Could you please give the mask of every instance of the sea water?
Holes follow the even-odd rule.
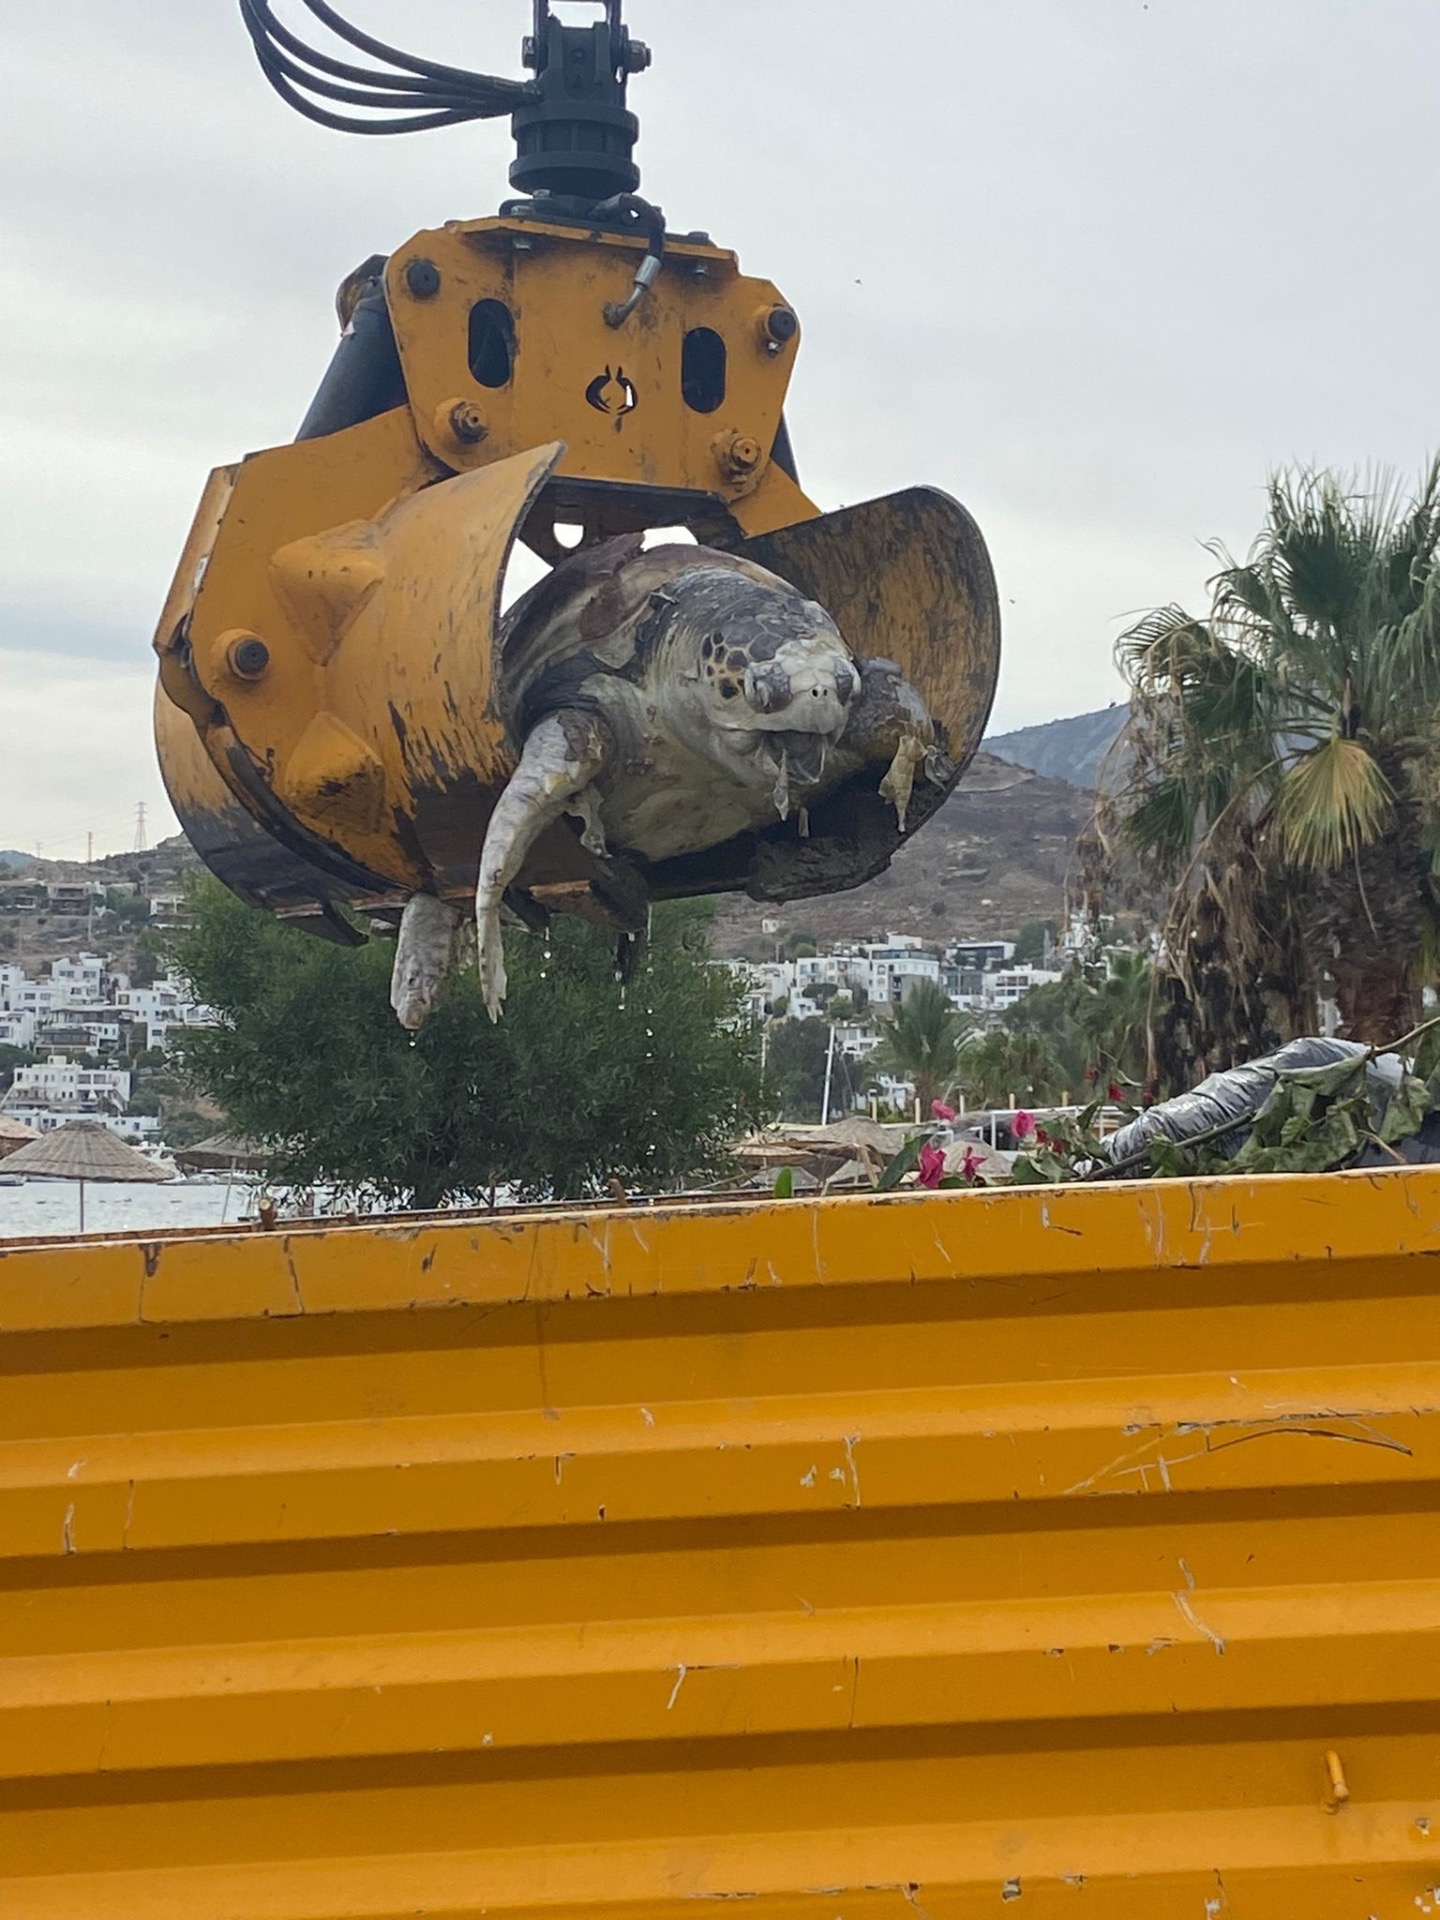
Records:
[[[85,1183],[85,1232],[108,1234],[227,1224],[253,1214],[253,1194],[247,1183],[219,1184]],[[79,1195],[76,1183],[69,1181],[30,1180],[20,1187],[0,1186],[0,1240],[41,1236],[73,1236],[79,1231]]]

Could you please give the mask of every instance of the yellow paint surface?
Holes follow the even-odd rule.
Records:
[[[9,1247],[0,1256],[0,1913],[8,1920],[399,1920],[400,1915],[599,1915],[674,1920],[729,1900],[771,1920],[880,1920],[988,1914],[1342,1920],[1425,1912],[1440,1871],[1440,1425],[1440,1171],[486,1217]],[[1336,1811],[1331,1755],[1349,1791]]]

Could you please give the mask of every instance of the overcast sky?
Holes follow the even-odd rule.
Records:
[[[1243,549],[1256,529],[1266,471],[1290,460],[1416,470],[1437,441],[1432,404],[1440,278],[1431,195],[1440,172],[1440,4],[1433,0],[629,0],[628,19],[657,57],[631,94],[643,121],[644,188],[679,230],[702,227],[783,288],[806,324],[789,417],[807,492],[829,507],[925,480],[964,499],[987,534],[1001,582],[1007,633],[996,729],[1097,707],[1118,696],[1110,654],[1128,614],[1202,592],[1208,536]],[[154,830],[172,830],[150,747],[151,629],[208,468],[291,436],[334,346],[333,288],[358,261],[442,220],[494,212],[511,150],[504,122],[390,141],[347,138],[303,123],[265,88],[232,0],[48,0],[5,10],[0,95],[0,843],[62,855],[129,845],[142,796]],[[356,23],[437,59],[515,75],[529,0],[339,0]]]

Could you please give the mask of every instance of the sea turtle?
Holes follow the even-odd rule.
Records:
[[[515,605],[502,625],[499,648],[502,716],[519,761],[488,822],[481,855],[476,900],[480,976],[487,1009],[497,1018],[505,988],[500,906],[538,836],[564,813],[579,819],[583,844],[598,857],[620,852],[654,862],[704,850],[797,810],[799,832],[808,832],[806,808],[872,763],[880,771],[879,790],[896,808],[902,830],[916,774],[944,785],[952,774],[923,701],[892,662],[856,658],[826,611],[782,579],[744,558],[698,546],[675,544],[645,550],[639,535],[606,541],[563,562]],[[402,923],[392,997],[403,1024],[417,1028],[431,1009],[454,956],[457,925],[429,896],[416,896]]]

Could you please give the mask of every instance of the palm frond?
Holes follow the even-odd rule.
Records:
[[[1163,870],[1185,858],[1192,847],[1196,828],[1196,808],[1186,783],[1171,776],[1158,780],[1135,799],[1123,816],[1123,833],[1134,851]]]
[[[1286,770],[1279,784],[1276,817],[1285,851],[1300,867],[1332,867],[1377,839],[1391,816],[1395,793],[1381,768],[1362,743],[1336,735],[1311,751],[1296,758]]]

